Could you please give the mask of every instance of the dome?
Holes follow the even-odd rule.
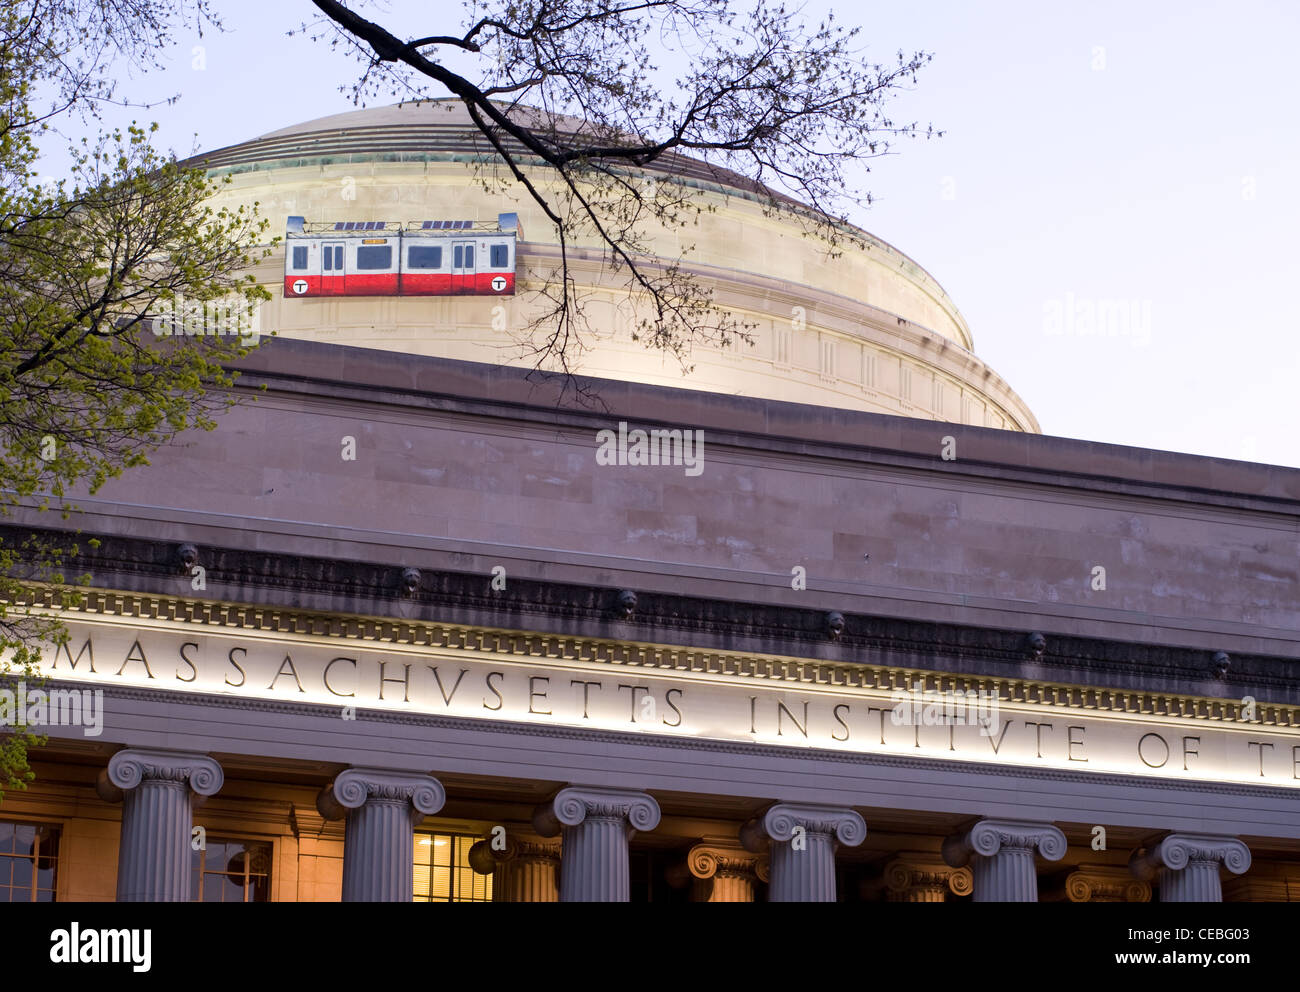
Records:
[[[570,248],[570,266],[592,330],[569,367],[585,375],[1038,433],[1037,420],[1013,390],[974,354],[972,335],[953,301],[929,272],[889,243],[856,228],[864,246],[832,258],[789,217],[764,217],[763,203],[772,193],[745,176],[679,155],[646,170],[692,187],[710,210],[689,228],[652,231],[653,252],[692,271],[720,304],[754,327],[752,344],[693,347],[688,375],[677,360],[632,340],[634,308],[621,277],[613,275],[594,239]],[[488,363],[532,366],[524,331],[537,306],[527,289],[548,277],[560,252],[549,223],[522,188],[491,181],[498,164],[490,147],[457,100],[433,100],[345,112],[290,126],[191,159],[215,177],[232,177],[215,198],[217,205],[257,204],[278,234],[292,215],[312,223],[466,218],[485,223],[506,212],[519,214],[519,295],[508,298],[453,296],[284,299],[284,244],[254,272],[276,297],[262,310],[261,329],[285,336]]]

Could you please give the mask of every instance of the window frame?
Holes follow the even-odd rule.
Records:
[[[25,820],[3,818],[0,822],[15,828],[30,827],[35,830],[31,855],[22,854],[17,850],[0,853],[0,858],[17,860],[22,859],[31,863],[31,884],[25,888],[28,898],[22,901],[29,902],[48,901],[35,898],[38,893],[49,892],[49,902],[59,902],[61,846],[64,824],[60,821]],[[53,871],[52,885],[47,888],[38,885],[42,859],[51,859]],[[42,831],[55,834],[54,855],[42,854]],[[14,903],[13,894],[21,890],[7,881],[0,884],[0,892],[8,896],[1,904]],[[47,836],[44,843],[50,843]]]
[[[189,871],[189,881],[193,893],[197,871],[197,898],[189,897],[189,902],[203,902],[205,875],[219,875],[229,879],[235,877],[224,870],[206,868],[206,861],[210,847],[232,844],[241,844],[245,846],[245,863],[243,877],[243,903],[258,902],[248,897],[253,889],[253,877],[266,877],[266,899],[260,901],[271,902],[275,877],[276,839],[249,835],[208,834],[205,838],[204,848],[192,850]],[[251,871],[251,857],[247,857],[249,845],[260,845],[268,848],[268,865],[265,873]],[[199,858],[196,864],[194,855]]]
[[[484,903],[493,901],[493,876],[476,874],[468,864],[468,852],[472,845],[484,839],[482,835],[460,831],[434,828],[424,828],[415,830],[412,851],[413,876],[412,881],[412,901],[423,903]],[[437,838],[447,838],[451,847],[447,866],[437,865],[433,856]],[[447,897],[435,896],[434,872],[443,867],[448,872]],[[427,865],[417,860],[416,856],[421,846],[421,838],[430,838],[430,857]],[[419,892],[416,888],[420,868],[427,868],[429,873],[426,893]],[[468,897],[462,894],[461,878],[470,879],[470,891]],[[463,841],[464,863],[457,861],[458,841]],[[474,894],[474,889],[481,886],[484,894],[480,897]]]

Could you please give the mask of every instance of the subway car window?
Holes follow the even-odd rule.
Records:
[[[414,246],[409,250],[408,261],[409,267],[413,269],[439,269],[442,265],[442,247]]]
[[[392,246],[364,246],[358,248],[357,257],[357,270],[381,270],[390,268],[392,264]]]
[[[305,269],[307,266],[308,248],[304,246],[298,246],[293,248],[292,257],[292,267],[295,269]]]
[[[508,264],[508,246],[504,244],[495,244],[490,247],[490,266],[494,269],[505,268]]]

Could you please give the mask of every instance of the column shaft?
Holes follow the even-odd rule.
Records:
[[[835,902],[837,897],[833,840],[827,832],[805,832],[803,848],[796,849],[792,842],[779,842],[772,845],[769,902]]]
[[[960,868],[969,863],[973,873],[973,902],[1038,902],[1038,890],[1035,851],[1048,861],[1061,860],[1068,846],[1064,834],[1054,825],[1037,822],[988,819],[977,822],[969,831],[946,838],[943,847],[943,859],[950,866]]]
[[[975,854],[970,861],[974,879],[973,902],[1036,902],[1038,898],[1037,879],[1033,850],[1023,848],[1008,848],[990,856]]]
[[[345,831],[342,900],[346,902],[411,902],[413,895],[414,825],[442,807],[446,796],[440,782],[428,775],[388,769],[354,768],[343,771],[317,798],[318,811],[327,819],[346,818]]]
[[[645,793],[599,787],[568,786],[534,812],[533,824],[538,833],[545,837],[562,836],[562,861],[560,873],[559,898],[561,902],[607,902],[628,901],[630,897],[628,841],[636,830],[649,831],[659,824],[660,810],[654,799]]]
[[[622,818],[587,816],[581,823],[563,828],[563,846],[564,868],[559,888],[560,902],[587,902],[598,901],[627,902],[630,897],[629,862],[626,828]]]
[[[190,888],[192,816],[191,799],[187,782],[146,781],[125,795],[123,812],[116,897],[119,902],[150,901],[188,901]]]
[[[413,857],[414,834],[409,802],[372,799],[346,816],[342,900],[346,902],[410,902],[413,896]]]
[[[861,816],[851,809],[828,806],[777,803],[741,829],[741,839],[746,848],[758,854],[770,847],[770,875],[768,897],[770,902],[836,902],[835,845],[837,841],[852,846],[860,845],[866,834],[866,826]]]
[[[1244,874],[1251,865],[1251,855],[1247,846],[1237,838],[1194,834],[1168,834],[1150,849],[1136,852],[1130,860],[1130,871],[1139,878],[1146,880],[1158,873],[1160,902],[1222,902],[1222,889],[1219,874],[1220,865],[1235,874]]]
[[[224,782],[221,767],[211,758],[202,754],[144,749],[126,749],[114,755],[96,784],[101,798],[123,802],[117,881],[117,901],[179,902],[189,900],[192,849],[193,795],[214,795]]]

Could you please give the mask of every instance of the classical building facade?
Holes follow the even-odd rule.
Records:
[[[1268,901],[1300,899],[1300,594],[1300,470],[1045,437],[1015,395],[973,357],[961,317],[926,273],[880,242],[843,291],[829,270],[743,237],[716,275],[771,323],[797,299],[808,320],[791,337],[792,356],[834,337],[835,373],[765,354],[709,357],[698,389],[648,369],[614,333],[583,396],[491,354],[481,302],[378,300],[278,302],[284,333],[243,362],[239,402],[212,433],[186,438],[89,496],[68,521],[27,510],[3,522],[7,541],[34,531],[78,543],[68,571],[91,576],[80,606],[59,608],[71,637],[45,654],[46,683],[7,689],[50,740],[32,755],[36,781],[0,801],[0,890],[11,899],[209,901]],[[354,177],[356,220],[407,184],[435,210],[451,210],[458,141],[372,117],[304,126],[214,154],[212,164],[280,213],[326,213],[342,179]],[[940,384],[924,410],[892,379],[861,378],[867,351]],[[732,197],[728,223],[758,225],[748,200]],[[857,349],[858,379],[839,376],[844,349]]]
[[[1300,874],[1300,702],[1295,677],[1298,471],[864,413],[611,382],[600,384],[607,411],[571,406],[515,369],[285,340],[256,351],[241,382],[257,399],[230,411],[220,431],[159,453],[151,467],[80,501],[81,561],[93,582],[82,606],[65,614],[71,641],[48,657],[49,690],[75,690],[101,726],[50,726],[30,790],[8,792],[0,808],[19,881],[61,899],[757,899],[1003,900],[1294,899]],[[599,435],[612,421],[703,430],[703,473],[674,465],[598,465]]]

